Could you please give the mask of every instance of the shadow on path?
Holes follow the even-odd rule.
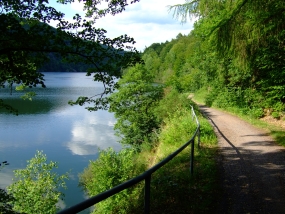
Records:
[[[234,116],[225,113],[220,111],[203,106],[200,106],[201,111],[208,117],[214,128],[219,140],[219,155],[218,160],[220,175],[220,184],[223,190],[221,199],[217,211],[212,213],[236,213],[240,214],[245,213],[285,213],[285,152],[284,148],[276,145],[270,137],[266,134]]]

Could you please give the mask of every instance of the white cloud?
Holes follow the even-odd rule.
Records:
[[[107,35],[112,38],[121,35],[126,34],[134,38],[137,43],[136,44],[137,49],[142,51],[146,47],[151,45],[152,43],[169,41],[174,38],[180,33],[185,34],[189,34],[193,27],[193,23],[188,23],[183,25],[177,20],[173,19],[172,14],[168,12],[168,5],[172,5],[186,2],[183,0],[178,1],[176,0],[141,0],[140,2],[129,6],[124,12],[115,16],[108,16],[101,19],[97,21],[96,27],[102,27],[108,31]]]
[[[103,28],[107,30],[107,37],[114,38],[126,34],[134,38],[136,42],[135,46],[138,50],[142,51],[153,43],[159,43],[169,41],[174,38],[180,33],[187,35],[189,34],[193,27],[193,22],[188,22],[187,24],[181,25],[180,21],[173,18],[171,13],[168,12],[168,7],[166,6],[184,3],[186,0],[141,0],[140,2],[127,6],[125,11],[114,16],[109,15],[98,20],[95,25],[96,28]],[[62,10],[66,14],[68,18],[71,18],[71,14],[80,13],[83,9],[82,3],[77,2],[67,6],[61,7],[57,6],[59,10]]]
[[[77,12],[78,13],[82,12],[83,10],[83,6],[82,2],[76,2],[78,1],[74,2],[71,4],[71,9]]]

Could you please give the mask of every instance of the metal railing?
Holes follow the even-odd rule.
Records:
[[[200,124],[195,113],[193,106],[191,106],[192,115],[192,119],[196,121],[197,127],[193,135],[190,140],[183,145],[177,150],[171,154],[166,158],[154,166],[143,173],[134,178],[127,181],[111,189],[101,193],[86,200],[71,207],[58,212],[58,214],[66,214],[77,213],[94,205],[99,202],[104,200],[111,196],[115,195],[121,191],[130,187],[144,180],[145,180],[144,201],[144,214],[150,214],[150,191],[151,175],[156,171],[167,163],[171,160],[182,151],[191,143],[190,162],[190,173],[193,174],[194,162],[194,149],[195,137],[198,136],[198,149],[200,146]]]

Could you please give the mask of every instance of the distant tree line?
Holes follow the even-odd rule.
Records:
[[[102,103],[102,96],[114,91],[116,84],[115,80],[121,76],[121,69],[135,63],[140,60],[139,52],[133,47],[134,39],[126,35],[122,35],[112,39],[107,37],[104,29],[95,27],[96,20],[110,13],[114,15],[123,11],[126,6],[139,0],[129,1],[125,0],[115,1],[110,1],[106,8],[100,9],[97,8],[101,1],[81,1],[85,9],[85,13],[83,17],[78,14],[74,14],[72,23],[65,19],[65,14],[50,6],[48,1],[36,0],[4,0],[0,2],[0,85],[3,88],[6,84],[10,87],[14,84],[20,84],[22,89],[29,87],[34,87],[38,85],[45,87],[43,76],[39,71],[47,71],[55,69],[62,69],[62,71],[86,71],[86,75],[93,76],[94,81],[103,82],[105,89],[103,93],[88,100],[93,102]],[[68,4],[74,2],[73,0],[58,0],[57,4]],[[0,107],[6,108],[5,100],[0,99]],[[49,25],[50,22],[56,22],[57,26],[54,28]]]
[[[56,54],[51,53],[47,55],[48,60],[40,66],[37,70],[39,72],[87,72],[87,71],[89,67],[87,64],[80,63],[64,62],[62,58],[62,57],[56,55]]]

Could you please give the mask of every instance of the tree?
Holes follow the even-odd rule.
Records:
[[[199,25],[195,26],[203,36],[212,36],[212,39],[216,40],[217,49],[223,56],[227,54],[234,54],[240,61],[244,61],[246,63],[250,62],[254,53],[264,46],[269,44],[268,37],[273,37],[275,41],[278,41],[279,45],[283,46],[284,13],[285,9],[284,2],[281,0],[266,1],[262,0],[217,1],[199,0],[186,0],[184,4],[173,5],[169,7],[170,12],[172,9],[174,17],[181,18],[181,22],[186,22],[188,17],[199,17]]]
[[[145,67],[148,71],[152,73],[156,76],[156,80],[159,80],[160,72],[159,67],[160,69],[161,62],[159,57],[156,51],[152,49],[148,49],[147,52],[145,50],[142,58],[145,63]]]
[[[94,102],[99,105],[103,103],[103,95],[113,92],[116,85],[115,79],[121,76],[121,69],[130,65],[140,60],[138,51],[132,46],[135,42],[133,39],[125,35],[112,39],[106,37],[104,29],[98,29],[94,27],[96,20],[104,16],[109,13],[114,15],[123,11],[128,4],[128,0],[108,1],[108,7],[104,9],[98,9],[98,5],[104,0],[94,1],[90,0],[78,2],[84,3],[86,12],[85,17],[75,14],[73,18],[73,22],[66,21],[63,13],[50,6],[48,1],[38,0],[2,0],[0,3],[0,28],[1,32],[0,39],[0,86],[4,87],[7,83],[10,88],[15,84],[21,84],[22,88],[29,87],[34,87],[38,85],[45,87],[43,75],[37,71],[49,57],[48,53],[53,53],[59,55],[64,61],[75,63],[82,63],[88,65],[87,75],[93,75],[95,81],[103,82],[105,88],[104,92],[92,98],[81,97],[75,104],[82,104],[87,101]],[[76,0],[59,0],[58,3],[66,4],[74,2]],[[58,23],[55,29],[48,24],[52,21]],[[1,99],[0,107],[7,107]],[[140,0],[134,0],[129,3],[137,2]]]
[[[58,208],[56,205],[63,195],[58,189],[62,187],[65,188],[65,181],[68,177],[67,174],[63,175],[59,175],[51,171],[55,168],[57,168],[57,163],[51,161],[47,164],[47,157],[42,153],[44,152],[37,151],[35,157],[28,161],[26,169],[15,170],[16,182],[7,187],[8,193],[12,195],[14,199],[12,202],[13,210],[18,211],[16,212],[31,214],[36,212],[43,214],[54,214]]]
[[[114,112],[117,120],[115,127],[118,133],[122,138],[121,143],[140,146],[145,141],[149,140],[153,134],[153,131],[158,128],[159,122],[154,112],[154,109],[163,95],[162,86],[153,83],[154,75],[147,70],[144,65],[138,64],[137,65],[128,69],[118,83],[119,86],[118,91],[112,94],[109,99],[110,103],[110,112]]]
[[[225,103],[224,107],[228,105],[242,107],[251,110],[257,109],[257,112],[263,112],[262,108],[270,109],[270,111],[284,111],[285,94],[284,93],[285,60],[284,55],[284,34],[285,8],[284,1],[280,0],[264,1],[266,0],[259,0],[217,1],[209,0],[187,1],[183,4],[171,6],[170,8],[174,13],[174,17],[181,18],[182,23],[186,21],[188,17],[197,17],[198,21],[195,23],[194,34],[201,39],[202,46],[207,47],[208,45],[208,50],[204,48],[201,50],[206,54],[199,56],[203,61],[200,71],[202,73],[210,74],[211,78],[207,80],[212,91],[209,96],[218,103]],[[258,113],[259,117],[263,114]]]

